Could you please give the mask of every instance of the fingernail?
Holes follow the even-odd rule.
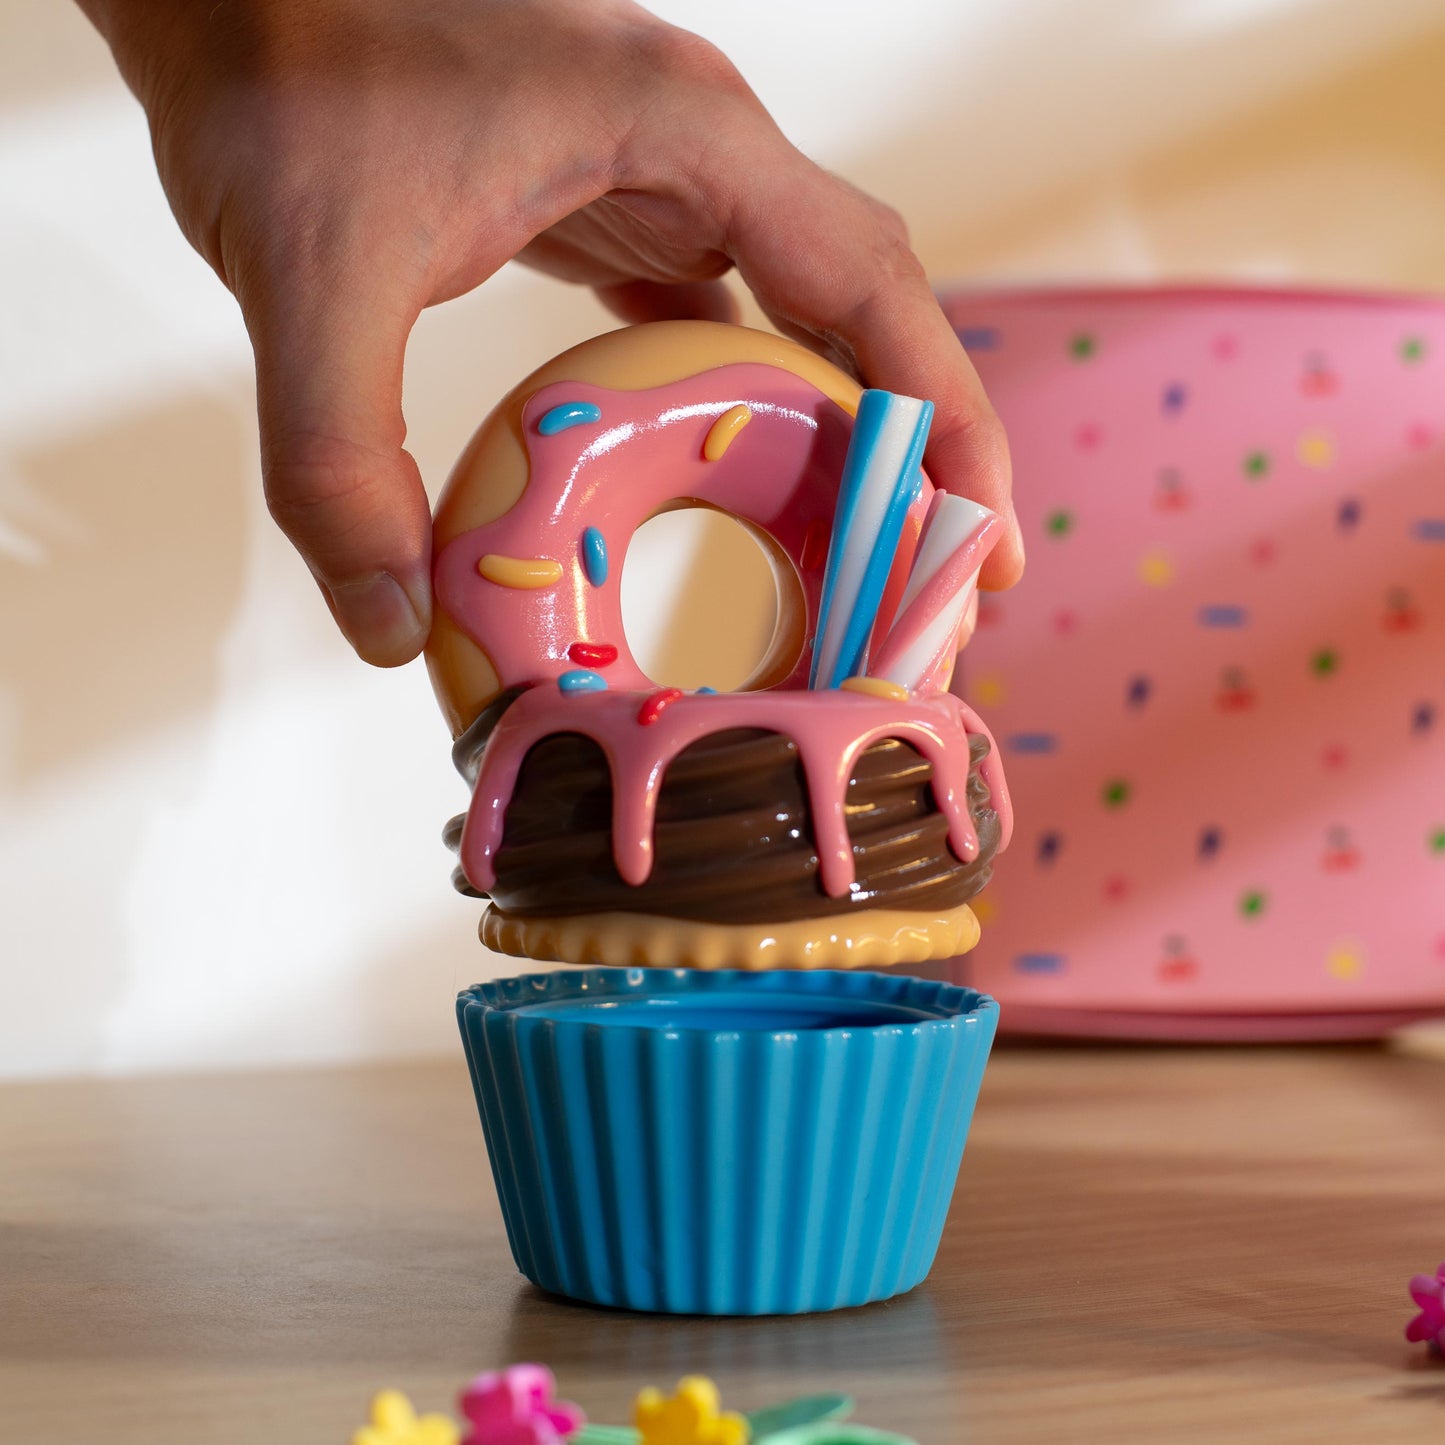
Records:
[[[425,643],[428,630],[419,609],[397,579],[387,572],[369,577],[332,585],[327,588],[338,625],[360,657],[376,666],[395,666],[414,658]]]

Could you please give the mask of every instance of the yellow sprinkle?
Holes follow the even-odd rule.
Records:
[[[838,684],[842,689],[896,701],[906,701],[909,697],[908,688],[885,679],[863,676],[853,676]]]
[[[1167,554],[1160,552],[1149,552],[1141,560],[1139,566],[1139,576],[1145,584],[1154,587],[1168,586],[1174,579],[1174,564]]]
[[[996,706],[1004,701],[1006,689],[1003,679],[997,674],[990,673],[978,676],[967,689],[971,698],[982,706]]]
[[[969,904],[979,924],[985,926],[989,925],[996,920],[998,909],[992,898],[985,895],[979,895],[972,899]]]
[[[721,414],[712,425],[704,441],[703,454],[706,461],[715,461],[723,456],[738,434],[752,420],[752,412],[746,404],[737,404]]]
[[[1328,469],[1335,460],[1335,444],[1333,439],[1326,431],[1308,431],[1301,436],[1297,444],[1297,456],[1304,465],[1317,469]]]
[[[1332,948],[1327,956],[1326,963],[1327,971],[1337,979],[1346,980],[1355,978],[1361,973],[1364,961],[1361,950],[1357,944],[1341,943]]]
[[[562,579],[563,569],[558,561],[547,558],[518,558],[495,554],[486,554],[477,563],[477,570],[483,578],[500,586],[517,589],[536,589],[552,586]]]

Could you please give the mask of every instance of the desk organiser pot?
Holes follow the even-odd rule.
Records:
[[[1277,290],[1145,288],[945,293],[944,304],[1008,430],[1029,564],[1023,585],[985,600],[960,669],[962,693],[990,719],[1026,829],[976,907],[983,939],[954,975],[998,997],[1007,1027],[1038,1032],[1227,1039],[1366,1037],[1445,1008],[1445,306],[1438,299]]]
[[[842,971],[709,972],[591,967],[486,982],[459,995],[458,1016],[512,1251],[521,1272],[542,1289],[592,1303],[644,1311],[741,1315],[807,1312],[862,1304],[910,1290],[926,1276],[938,1246],[997,1019],[997,1004],[973,990],[910,978]]]

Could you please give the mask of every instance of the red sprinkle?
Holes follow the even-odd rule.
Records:
[[[569,647],[568,655],[571,660],[582,666],[591,668],[606,667],[617,660],[619,653],[615,644],[576,642]]]
[[[681,689],[667,688],[654,693],[645,700],[639,709],[637,716],[638,724],[649,725],[657,721],[663,711],[685,695]]]

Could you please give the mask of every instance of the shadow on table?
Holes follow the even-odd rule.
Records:
[[[1433,1403],[1445,1406],[1445,1362],[1422,1353],[1416,1356],[1407,1367],[1413,1372],[1433,1376],[1395,1386],[1381,1396],[1382,1400]]]
[[[530,1286],[520,1291],[514,1300],[506,1338],[506,1354],[511,1360],[546,1359],[556,1365],[592,1370],[618,1369],[631,1378],[668,1378],[700,1370],[719,1373],[767,1371],[814,1374],[845,1370],[865,1358],[875,1370],[932,1370],[943,1338],[937,1305],[927,1284],[897,1299],[854,1309],[800,1316],[714,1317],[640,1314],[596,1308],[563,1300]]]
[[[838,1312],[786,1317],[732,1318],[642,1315],[578,1305],[527,1286],[514,1297],[503,1350],[508,1360],[545,1360],[562,1380],[589,1379],[588,1403],[596,1419],[629,1420],[636,1391],[649,1383],[666,1389],[685,1375],[705,1374],[719,1381],[727,1404],[751,1410],[803,1395],[837,1391],[857,1399],[859,1420],[906,1431],[924,1432],[944,1414],[957,1415],[964,1407],[945,1365],[949,1347],[936,1293],[926,1284],[902,1298]]]

